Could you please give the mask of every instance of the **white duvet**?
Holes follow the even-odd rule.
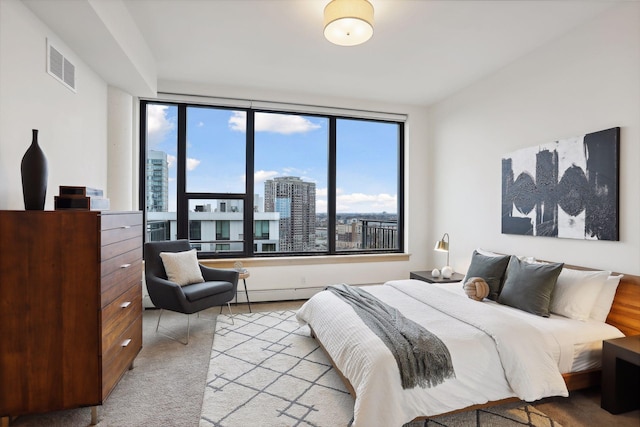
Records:
[[[420,324],[443,341],[451,354],[456,377],[432,388],[402,389],[397,364],[385,345],[360,319],[351,306],[329,292],[320,292],[304,304],[297,313],[299,322],[309,324],[332,358],[337,367],[354,387],[356,394],[353,426],[401,426],[417,417],[435,415],[474,405],[516,396],[523,400],[531,401],[550,396],[569,396],[558,366],[562,351],[559,339],[549,339],[528,322],[506,312],[496,311],[490,306],[426,283],[413,280],[388,281],[384,286],[370,286],[363,288],[388,304],[400,309],[406,317]]]

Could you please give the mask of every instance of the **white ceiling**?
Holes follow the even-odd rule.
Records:
[[[370,0],[375,9],[375,30],[372,39],[360,46],[342,47],[333,45],[323,38],[323,9],[329,0],[131,0],[125,2],[157,62],[158,79],[162,79],[318,94],[409,104],[428,105],[499,69],[519,57],[560,36],[579,24],[591,19],[615,3],[599,0],[505,1]]]
[[[354,98],[404,104],[429,105],[498,70],[516,59],[561,36],[576,26],[589,21],[620,0],[370,0],[375,9],[375,28],[373,38],[361,46],[343,47],[333,45],[323,38],[323,8],[329,0],[122,0],[155,60],[159,91],[164,80]],[[55,13],[51,6],[77,7],[77,2],[66,0],[23,0],[45,20]],[[65,36],[72,21],[66,18],[48,24]],[[73,40],[66,40],[72,47],[86,42],[86,31],[78,32]],[[85,0],[95,9],[96,3],[116,0]]]

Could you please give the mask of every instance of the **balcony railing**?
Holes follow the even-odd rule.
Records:
[[[397,232],[397,222],[395,221],[367,220],[361,220],[362,224],[361,240],[362,244],[362,249],[398,249]]]

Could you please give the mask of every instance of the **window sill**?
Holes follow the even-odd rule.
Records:
[[[218,268],[233,268],[236,261],[242,262],[244,268],[256,267],[279,266],[325,265],[336,264],[355,264],[373,262],[387,262],[408,261],[410,258],[410,254],[404,253],[391,253],[389,254],[372,254],[350,255],[314,256],[284,257],[262,258],[213,259],[202,259],[198,261],[203,265]]]

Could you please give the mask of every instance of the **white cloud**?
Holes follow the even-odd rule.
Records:
[[[188,171],[193,171],[201,162],[200,160],[192,158],[187,158],[187,162],[186,166]]]
[[[167,117],[167,109],[170,107],[163,105],[156,105],[152,104],[147,106],[147,142],[151,148],[152,147],[162,142],[169,132],[176,128],[174,120]]]
[[[204,122],[200,121],[199,123],[198,121],[197,127],[202,127],[204,126]]]
[[[343,189],[337,187],[336,206],[337,212],[353,213],[354,212],[367,213],[384,212],[397,212],[397,196],[391,195],[384,193],[370,195],[372,194],[357,193],[345,194]],[[316,191],[316,207],[319,212],[327,210],[327,202],[328,188],[318,188]]]
[[[276,171],[269,171],[259,170],[261,171],[256,171],[254,174],[254,182],[257,184],[262,183],[267,180],[282,175]]]
[[[353,193],[351,194],[339,194],[337,197],[337,212],[380,212],[384,211],[389,212],[397,212],[397,196],[384,193],[374,195],[359,193]]]
[[[228,122],[229,128],[234,131],[246,132],[246,112],[240,111],[234,111]]]
[[[320,128],[320,126],[301,116],[294,115],[267,113],[255,113],[255,132],[268,132],[288,135],[296,133],[305,133]],[[230,129],[235,131],[246,132],[246,112],[234,111],[228,122]]]
[[[167,158],[168,168],[172,168],[176,163],[177,158],[176,157],[176,156],[169,154],[167,154]]]
[[[194,170],[201,162],[200,160],[192,158],[187,158],[187,170],[190,171]],[[167,158],[168,168],[172,168],[175,164],[176,166],[177,157],[173,155],[167,154]]]

